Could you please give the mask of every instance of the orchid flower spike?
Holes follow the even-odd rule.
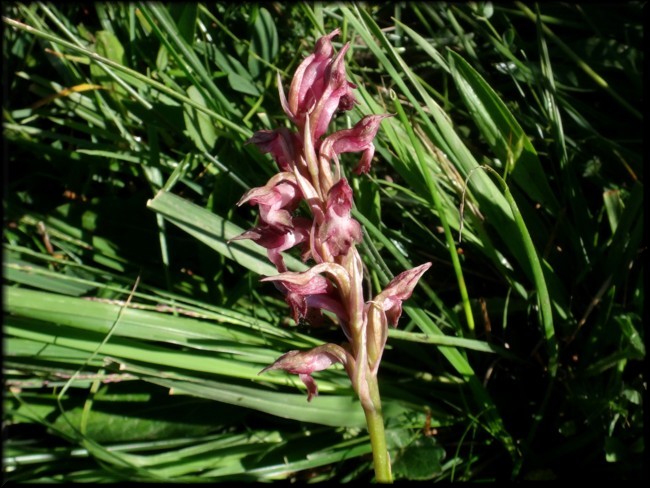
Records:
[[[328,316],[344,332],[344,345],[326,344],[307,351],[289,351],[261,372],[279,369],[298,375],[307,388],[309,402],[319,391],[311,375],[338,362],[343,363],[364,408],[376,408],[370,395],[371,384],[376,381],[377,368],[386,342],[388,324],[396,326],[402,311],[402,302],[410,297],[419,279],[429,267],[427,263],[400,274],[371,301],[365,303],[363,263],[356,247],[364,239],[360,223],[352,217],[353,191],[347,179],[342,177],[339,158],[342,153],[362,153],[353,171],[358,175],[369,172],[375,151],[374,141],[381,122],[391,114],[366,115],[351,128],[327,133],[335,113],[352,109],[357,102],[353,90],[357,86],[347,79],[345,60],[350,44],[346,42],[337,53],[332,42],[341,32],[337,28],[318,40],[313,51],[298,66],[286,96],[280,79],[278,84],[281,106],[295,127],[258,131],[247,141],[272,156],[279,170],[265,185],[250,189],[237,203],[258,206],[260,221],[258,225],[233,239],[250,239],[266,249],[268,257],[280,274],[262,279],[273,284],[283,294],[295,321],[314,321]],[[290,273],[281,255],[300,245],[303,260],[316,262],[307,271]],[[301,206],[312,215],[307,217],[300,210]]]

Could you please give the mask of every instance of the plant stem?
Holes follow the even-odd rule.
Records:
[[[368,372],[368,387],[370,395],[374,408],[367,408],[364,404],[364,410],[373,453],[373,459],[376,481],[380,483],[392,483],[392,478],[390,458],[387,448],[382,410],[377,378]]]

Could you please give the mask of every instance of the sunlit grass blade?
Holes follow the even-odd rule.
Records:
[[[245,230],[230,222],[173,194],[161,191],[148,204],[149,208],[162,214],[170,221],[220,253],[256,273],[263,275],[274,275],[278,273],[273,265],[269,263],[264,248],[249,240],[245,240],[228,243],[229,240],[242,234]],[[286,255],[285,260],[290,268],[296,270],[302,270],[306,269],[305,265],[298,260]]]
[[[343,8],[344,13],[388,73],[404,95],[412,104],[422,119],[423,127],[432,139],[443,151],[465,177],[479,165],[456,132],[448,116],[419,84],[408,66],[390,44],[372,19],[363,9],[357,10],[358,17],[349,10]],[[485,174],[477,173],[471,180],[471,194],[497,230],[512,253],[521,264],[526,262],[524,250],[505,237],[515,231],[514,218],[506,201],[497,188]],[[409,80],[430,112],[428,114],[403,81],[400,73],[383,51],[385,49],[397,63],[402,72]],[[379,46],[373,38],[373,35],[381,42]]]
[[[230,115],[241,116],[219,89],[209,75],[201,62],[181,35],[178,35],[177,27],[173,23],[166,8],[162,4],[152,3],[140,3],[139,9],[170,54],[174,57],[177,63],[185,72],[192,82],[192,86],[196,87],[199,91],[207,90],[203,98],[220,104]],[[193,78],[195,73],[198,79]]]
[[[470,113],[493,152],[501,161],[504,167],[506,176],[510,175],[526,194],[544,206],[545,210],[554,215],[559,211],[559,204],[550,187],[535,150],[529,139],[504,103],[485,81],[464,59],[454,52],[449,52],[449,64],[452,75]]]
[[[469,298],[462,269],[460,263],[456,246],[447,218],[443,210],[439,187],[437,186],[430,173],[429,167],[425,166],[424,159],[423,149],[410,126],[400,103],[395,99],[395,107],[404,127],[406,127],[408,136],[417,155],[416,160],[419,166],[420,172],[424,178],[428,188],[428,192],[439,217],[444,231],[446,243],[449,251],[449,255],[455,272],[468,330],[470,334],[474,332],[475,327],[473,314],[469,302]]]

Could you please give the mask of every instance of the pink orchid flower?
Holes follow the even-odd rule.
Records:
[[[352,128],[339,131],[332,134],[323,141],[320,151],[323,158],[334,159],[338,167],[338,155],[343,153],[363,151],[362,156],[358,164],[354,170],[356,174],[368,173],[375,148],[372,142],[375,137],[379,127],[380,122],[385,118],[393,116],[390,114],[384,114],[380,115],[368,115],[364,117]]]
[[[291,307],[295,322],[308,316],[310,309],[326,310],[334,314],[343,325],[347,322],[348,316],[346,308],[341,301],[341,294],[349,291],[350,284],[344,268],[334,263],[322,263],[311,268],[304,272],[284,272],[277,275],[264,278],[260,281],[278,283],[280,290],[285,293],[285,299]],[[328,279],[319,273],[327,272],[332,279]]]
[[[289,171],[292,164],[296,159],[296,146],[300,144],[296,134],[290,131],[286,127],[282,127],[274,130],[261,130],[254,133],[253,137],[247,140],[245,144],[254,144],[259,148],[262,153],[270,153],[282,171]]]
[[[416,285],[423,274],[431,267],[431,263],[426,263],[414,268],[403,272],[396,276],[379,295],[375,298],[374,303],[379,304],[385,313],[389,323],[395,328],[402,313],[402,302],[410,298]]]
[[[315,381],[311,376],[312,373],[321,371],[336,363],[341,363],[348,368],[350,363],[354,361],[347,352],[340,346],[333,344],[324,344],[307,351],[292,350],[279,357],[275,362],[261,370],[258,375],[270,370],[284,370],[292,374],[298,374],[301,380],[307,388],[309,402],[313,397],[318,395],[318,389]]]
[[[294,210],[303,198],[292,174],[283,172],[277,174],[270,179],[265,186],[251,189],[243,196],[237,204],[239,206],[245,203],[249,203],[254,205],[258,205],[260,210],[260,217],[263,222],[271,226],[284,228],[291,227],[291,216],[290,212]]]
[[[311,224],[308,219],[300,217],[292,217],[290,228],[282,229],[266,224],[251,229],[230,240],[231,241],[250,239],[254,241],[266,249],[269,260],[275,265],[279,272],[283,272],[288,271],[281,253],[290,249],[299,244],[303,244],[303,260],[307,260],[309,253],[309,248],[308,244],[310,233]]]
[[[319,237],[322,243],[328,247],[330,254],[334,257],[347,254],[350,246],[356,243],[360,243],[362,239],[362,233],[360,224],[350,216],[352,205],[352,190],[345,178],[341,178],[330,190],[327,197],[325,220],[324,224],[320,228],[320,232]]]
[[[431,267],[431,263],[426,263],[415,268],[402,272],[391,281],[384,290],[371,301],[367,303],[364,309],[368,334],[368,347],[371,371],[376,374],[381,359],[388,335],[387,325],[397,326],[398,321],[402,313],[402,302],[409,298],[421,276]]]

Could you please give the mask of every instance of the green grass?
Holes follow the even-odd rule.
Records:
[[[379,376],[395,479],[465,481],[544,479],[640,479],[643,473],[644,342],[642,104],[643,96],[642,1],[617,6],[512,3],[284,4],[141,3],[11,4],[3,7],[5,186],[4,197],[4,478],[9,481],[41,482],[334,480],[344,482],[372,479],[372,458],[363,413],[342,367],[316,373],[321,395],[308,404],[300,380],[282,373],[256,375],[283,352],[343,340],[339,330],[293,323],[282,297],[259,277],[275,273],[264,251],[250,241],[226,242],[255,223],[255,211],[235,205],[246,189],[264,184],[275,171],[271,160],[245,141],[256,131],[286,124],[275,81],[279,71],[285,84],[318,37],[340,26],[336,47],[352,42],[346,63],[360,103],[335,126],[348,128],[366,113],[395,113],[381,123],[372,171],[365,177],[350,176],[355,154],[342,160],[355,192],[355,216],[365,228],[361,252],[373,293],[404,269],[432,261],[389,340]],[[285,258],[291,270],[304,268],[297,255]]]

